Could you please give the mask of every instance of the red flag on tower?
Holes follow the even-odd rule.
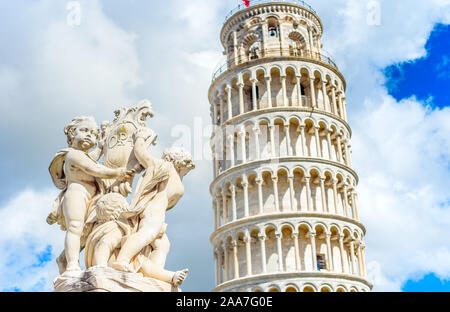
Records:
[[[248,7],[250,6],[250,0],[243,0],[245,6]]]

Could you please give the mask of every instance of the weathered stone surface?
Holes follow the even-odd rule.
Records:
[[[54,291],[57,292],[178,292],[182,290],[169,284],[152,278],[145,277],[140,273],[130,273],[116,270],[109,267],[92,267],[84,271],[76,272],[67,272],[54,280]]]

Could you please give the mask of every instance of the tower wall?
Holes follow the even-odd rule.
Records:
[[[214,161],[214,180],[210,186],[213,202],[215,230],[211,237],[216,265],[216,291],[370,291],[371,285],[366,279],[364,252],[364,237],[366,230],[360,222],[356,189],[358,177],[352,168],[351,157],[351,130],[347,122],[345,93],[346,83],[335,62],[321,51],[322,24],[314,11],[301,1],[290,3],[283,2],[259,1],[252,7],[236,12],[226,20],[221,35],[226,57],[225,63],[214,75],[209,92],[212,120],[216,128],[211,139]]]

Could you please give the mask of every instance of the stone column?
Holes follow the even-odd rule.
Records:
[[[344,247],[343,238],[344,240],[344,235],[340,234],[339,237],[339,241],[340,253],[341,261],[342,273],[346,273],[344,260],[345,258]]]
[[[287,156],[292,156],[291,145],[290,135],[289,128],[289,124],[284,126],[285,136],[286,136]]]
[[[266,86],[267,92],[268,104],[268,108],[272,108],[272,104],[271,91],[271,79],[270,77],[266,77]]]
[[[216,178],[218,174],[218,165],[217,167],[218,162],[215,157],[215,155],[213,161],[213,166],[214,178]],[[213,156],[215,152],[215,146],[212,146]]]
[[[275,148],[275,137],[274,133],[275,127],[274,125],[269,125],[270,138],[271,148],[271,154],[273,158],[276,158]]]
[[[242,163],[246,163],[247,162],[246,153],[246,133],[245,128],[242,127],[239,132],[241,145],[241,151]]]
[[[341,96],[342,96],[340,92],[338,95],[338,101],[339,113],[339,117],[345,120],[343,110],[342,100]]]
[[[317,265],[316,245],[315,240],[315,234],[316,233],[312,232],[310,234],[310,240],[312,253],[312,257],[313,271],[317,271],[318,270]]]
[[[365,256],[364,252],[365,254],[365,246],[363,242],[362,244],[362,248],[361,253],[363,265],[363,277],[366,278],[367,276],[366,267]]]
[[[278,194],[278,177],[272,177],[273,185],[274,197],[275,209],[278,213],[280,210]]]
[[[283,101],[283,105],[284,107],[288,106],[287,99],[286,81],[286,76],[281,76],[282,91]]]
[[[350,191],[351,202],[352,214],[353,219],[357,220],[356,205],[355,197],[355,193],[354,191]]]
[[[315,78],[310,78],[310,87],[312,103],[312,107],[315,108],[317,107],[316,99],[315,88],[315,82],[314,84]]]
[[[226,243],[223,243],[224,257],[224,282],[228,281],[230,279],[229,274],[229,264],[228,251],[228,247]]]
[[[350,159],[350,157],[348,149],[348,140],[346,139],[343,141],[344,145],[344,151],[346,160],[345,164],[348,166],[351,166]]]
[[[219,285],[220,281],[219,280],[219,271],[218,256],[218,252],[216,247],[214,251],[215,273],[215,281],[216,285]]]
[[[333,262],[334,259],[333,258],[331,244],[331,235],[332,234],[328,233],[326,235],[326,243],[327,247],[328,261],[329,271],[333,271],[335,270]]]
[[[230,169],[232,166],[233,168],[235,164],[234,151],[234,135],[230,135],[227,137],[228,141],[230,154]]]
[[[263,201],[262,186],[263,180],[261,178],[257,178],[255,181],[258,187],[258,198],[259,210],[259,214],[263,214],[264,213],[263,208]]]
[[[358,196],[356,192],[356,190],[353,194],[354,206],[356,218],[357,221],[360,221],[359,212],[358,203],[357,205],[358,200]]]
[[[357,274],[356,273],[355,262],[355,258],[354,241],[350,241],[350,250],[351,266],[351,270],[353,275]]]
[[[310,27],[308,27],[308,36],[310,48],[310,52],[312,58],[313,56],[313,37],[312,32]]]
[[[283,262],[282,249],[282,245],[281,241],[282,233],[278,231],[275,234],[275,235],[277,242],[277,246],[278,262],[278,268],[280,272],[283,272]]]
[[[258,236],[260,243],[261,255],[262,269],[262,273],[266,273],[267,271],[266,262],[266,258],[265,241],[266,237],[265,234],[259,234]]]
[[[347,144],[347,149],[348,157],[347,155],[348,159],[347,157],[348,161],[348,166],[351,167],[352,167],[352,162],[351,153],[352,149],[351,145],[350,140],[347,140],[348,146]]]
[[[224,225],[228,223],[227,203],[227,199],[226,194],[223,190],[222,192],[222,196],[223,208],[223,223]]]
[[[238,65],[239,63],[238,53],[238,49],[237,44],[238,46],[237,39],[237,35],[236,31],[234,31],[232,32],[233,38],[233,43],[234,59],[234,65]]]
[[[346,122],[347,120],[346,105],[346,98],[344,94],[342,96],[342,105],[343,111],[342,109],[343,114],[343,118]]]
[[[344,201],[343,199],[344,206],[343,204],[344,208],[344,214],[347,218],[349,216],[348,211],[348,206],[349,206],[348,202],[348,198],[347,187],[345,183],[343,186],[343,197]]]
[[[334,86],[333,85],[331,89],[332,95],[333,113],[336,115],[338,115],[337,105],[336,92],[336,87]]]
[[[292,234],[294,242],[295,254],[296,271],[300,271],[301,269],[300,254],[300,250],[299,246],[298,237],[299,233],[297,232],[293,232]]]
[[[233,240],[231,243],[233,250],[233,254],[234,272],[234,279],[238,279],[240,277],[239,274],[239,269],[238,252],[238,245],[236,240]]]
[[[244,99],[243,92],[244,84],[242,83],[238,83],[239,97],[239,113],[242,114],[245,112],[244,107]]]
[[[221,216],[220,210],[221,212],[220,207],[220,202],[217,196],[216,195],[215,201],[216,199],[216,220],[217,228],[221,226],[220,219],[220,214]]]
[[[266,43],[268,36],[268,26],[267,22],[263,22],[261,23],[262,33],[262,43],[263,55],[265,55],[267,42]]]
[[[322,85],[323,101],[323,110],[326,111],[326,102],[327,102],[326,100],[327,96],[326,87],[326,82],[324,81],[322,81]]]
[[[227,93],[227,98],[228,116],[228,120],[232,119],[233,116],[232,111],[231,93],[231,91],[232,89],[230,85],[227,85],[225,89]]]
[[[310,177],[306,177],[305,175],[306,186],[307,198],[307,208],[308,212],[312,211],[312,200],[311,196],[310,181]]]
[[[257,95],[256,88],[257,80],[253,80],[251,81],[252,85],[252,98],[253,96],[252,103],[253,108],[252,106],[253,111],[256,111],[258,109],[257,104]]]
[[[219,124],[223,123],[225,120],[224,109],[224,105],[225,107],[224,102],[222,96],[220,98],[220,122]]]
[[[357,247],[358,260],[358,264],[359,272],[360,277],[364,277],[363,268],[362,258],[361,247],[361,243],[359,243]]]
[[[218,247],[218,278],[217,285],[222,284],[224,280],[223,273],[222,274],[223,264],[224,266],[222,259],[222,254]]]
[[[217,212],[215,200],[214,198],[213,205],[211,206],[213,206],[214,222],[214,228],[216,231],[218,227],[217,218]]]
[[[332,182],[333,189],[334,203],[335,214],[338,214],[338,198],[337,185],[338,181],[337,179],[333,179]]]
[[[317,126],[314,126],[314,132],[315,136],[316,144],[317,157],[320,158],[322,157],[323,158],[321,145],[319,135],[319,131],[317,130],[321,129]]]
[[[252,274],[252,268],[251,249],[251,238],[249,233],[247,231],[244,239],[246,251],[246,255],[247,271],[247,276],[251,276]]]
[[[216,101],[215,103],[214,101],[213,108],[213,116],[214,120],[213,125],[217,125],[218,123],[217,105]]]
[[[298,106],[300,107],[302,106],[302,102],[301,85],[301,76],[296,76],[296,82],[297,98]]]
[[[322,209],[324,213],[327,212],[329,213],[329,208],[327,204],[326,198],[325,187],[325,183],[324,185],[325,178],[319,178],[320,180],[321,195],[322,203]]]
[[[305,125],[300,125],[300,133],[301,139],[302,151],[302,155],[303,157],[307,157],[308,156],[307,153],[306,141],[305,132]]]
[[[338,152],[339,162],[341,162],[343,165],[344,163],[343,157],[342,150],[341,135],[340,134],[336,134],[337,146],[337,150]]]
[[[289,185],[290,199],[290,207],[291,211],[297,210],[298,209],[294,209],[294,195],[295,197],[294,190],[294,176],[288,176]]]
[[[236,221],[237,217],[236,202],[236,189],[234,185],[231,185],[230,188],[231,193],[232,207],[232,221]]]
[[[329,160],[332,160],[332,149],[331,138],[331,134],[329,130],[325,130],[327,131],[327,140],[328,152]]]
[[[256,160],[259,160],[261,158],[260,151],[260,143],[259,136],[261,132],[258,125],[253,128],[253,130],[255,134],[255,142],[256,156]]]
[[[249,215],[249,205],[248,192],[248,188],[249,184],[246,176],[244,175],[243,174],[243,179],[242,186],[243,184],[244,202],[244,217],[248,217]]]

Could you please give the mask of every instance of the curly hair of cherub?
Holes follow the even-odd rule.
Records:
[[[195,168],[195,165],[192,159],[192,157],[189,151],[184,148],[180,147],[172,147],[167,149],[163,152],[162,159],[169,162],[173,163],[173,165],[177,168],[185,168],[191,170]]]
[[[64,132],[67,137],[67,142],[69,146],[71,146],[73,142],[73,133],[76,128],[83,122],[88,121],[92,122],[97,125],[95,118],[91,116],[78,116],[80,117],[76,117],[64,128]],[[98,125],[97,127],[97,136],[99,135],[100,131],[98,127]]]
[[[129,207],[129,205],[125,198],[121,194],[115,193],[109,193],[102,196],[97,202],[95,207],[97,218],[99,222],[106,222],[116,220],[120,217],[121,213],[127,211]]]

